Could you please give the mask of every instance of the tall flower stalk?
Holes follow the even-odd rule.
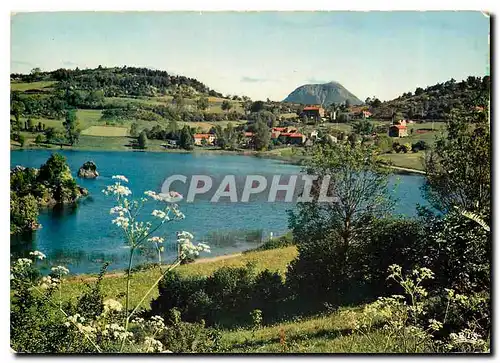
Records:
[[[138,200],[132,200],[128,198],[133,192],[125,185],[129,180],[123,175],[116,175],[111,178],[116,182],[103,190],[104,194],[114,197],[117,205],[110,209],[110,214],[117,216],[111,222],[122,230],[125,243],[129,248],[129,254],[127,272],[124,320],[125,333],[128,331],[130,320],[140,306],[165,275],[180,264],[182,260],[198,256],[200,252],[210,252],[210,246],[201,243],[196,245],[192,243],[193,235],[184,231],[177,234],[178,252],[175,260],[164,271],[161,266],[162,261],[161,254],[164,250],[163,243],[166,239],[158,234],[165,224],[186,218],[180,210],[177,203],[184,198],[178,192],[160,193],[149,191],[144,192],[144,196]],[[130,307],[131,270],[133,265],[134,255],[137,250],[151,246],[156,249],[161,272],[159,277],[149,289],[131,312]],[[139,215],[147,203],[152,201],[156,203],[156,208],[151,211],[152,220],[145,223],[139,220]],[[125,334],[119,351],[123,351],[126,338]]]

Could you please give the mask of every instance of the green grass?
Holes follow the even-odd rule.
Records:
[[[222,343],[230,353],[371,353],[398,352],[398,347],[394,343],[394,339],[390,339],[387,345],[387,337],[376,331],[365,336],[360,334],[353,334],[348,324],[340,315],[341,310],[351,310],[356,313],[360,312],[361,308],[344,308],[337,312],[311,318],[296,319],[296,321],[283,323],[254,330],[250,329],[240,329],[229,331],[224,331],[222,335]],[[280,341],[283,336],[285,341]]]
[[[256,269],[259,270],[269,269],[284,274],[287,266],[290,261],[296,257],[297,253],[296,247],[292,246],[286,248],[255,252],[251,252],[230,258],[180,266],[176,269],[182,274],[188,276],[207,276],[211,274],[216,270],[224,266],[236,266],[240,267],[249,262],[255,263]],[[131,299],[132,305],[137,304],[148,289],[159,276],[158,268],[150,270],[137,272],[132,274],[132,280],[131,284],[132,288]],[[64,299],[74,299],[81,294],[84,283],[94,281],[93,275],[78,275],[69,279],[63,286],[62,294]],[[124,275],[116,276],[111,275],[102,280],[102,287],[105,297],[110,298],[117,298],[117,295],[125,291],[125,282],[126,280]],[[158,293],[156,287],[149,298],[145,300],[144,307],[148,307],[151,298],[156,297]]]
[[[93,125],[86,129],[81,132],[82,135],[96,136],[113,137],[123,137],[128,136],[128,127],[102,126],[97,126]]]
[[[11,85],[11,90],[13,91],[17,91],[24,92],[28,90],[41,90],[52,87],[56,82],[54,81],[37,81],[39,82],[21,83],[16,83],[12,82]]]
[[[414,152],[409,152],[410,153],[386,154],[382,155],[383,158],[392,162],[394,166],[413,169],[424,170],[423,163],[424,152],[412,153]]]

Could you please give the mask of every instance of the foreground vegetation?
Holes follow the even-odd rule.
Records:
[[[489,352],[491,329],[491,146],[488,89],[480,87],[473,102],[453,106],[447,116],[446,129],[427,150],[422,160],[425,173],[424,196],[433,208],[419,208],[418,217],[404,218],[393,214],[393,202],[388,193],[390,170],[383,166],[381,150],[407,153],[425,145],[419,140],[412,144],[393,143],[390,139],[360,140],[358,136],[373,132],[373,125],[360,121],[351,126],[357,130],[342,142],[318,142],[308,149],[288,148],[304,159],[304,173],[318,177],[289,215],[290,238],[272,239],[255,251],[231,258],[199,263],[194,262],[201,251],[210,252],[210,245],[192,243],[193,236],[187,231],[177,232],[178,253],[173,261],[162,261],[166,226],[184,217],[177,204],[183,198],[177,193],[158,194],[151,190],[133,198],[125,176],[117,175],[103,193],[117,200],[110,212],[113,226],[122,233],[123,241],[129,252],[129,263],[124,274],[105,277],[106,264],[98,277],[66,277],[68,270],[63,266],[44,266],[45,255],[37,250],[13,262],[11,268],[11,344],[14,350],[22,352],[78,353],[82,352],[141,353],[166,352],[182,353],[271,352],[365,352],[400,353]],[[76,142],[79,137],[74,113],[67,111],[64,124],[66,142]],[[154,264],[142,270],[133,264],[136,254],[145,250],[157,256]],[[234,150],[234,128],[226,127],[217,131],[223,136],[222,149]],[[67,171],[62,162],[55,171],[49,173],[60,191]],[[255,132],[265,140],[266,123],[260,115],[255,121]],[[184,146],[193,145],[188,128],[177,130]],[[138,211],[152,206],[147,220],[139,220]],[[27,208],[11,206],[11,211],[22,217]],[[144,131],[137,136],[139,147],[149,139]],[[126,83],[107,91],[120,93]],[[40,273],[41,267],[49,267],[48,276]],[[12,185],[25,185],[23,176]],[[155,134],[168,132],[157,127]]]

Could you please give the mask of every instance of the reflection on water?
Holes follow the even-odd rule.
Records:
[[[114,269],[119,268],[126,268],[129,256],[129,247],[124,244],[119,252],[109,253],[96,251],[76,250],[68,250],[60,248],[54,250],[47,254],[46,260],[43,264],[47,271],[49,266],[57,265],[72,266],[72,272],[78,272],[91,266],[101,266],[107,263],[113,266]],[[211,231],[200,240],[210,245],[214,254],[217,255],[245,250],[257,247],[263,242],[263,230],[247,230],[241,229],[233,231]],[[25,235],[11,238],[11,253],[12,259],[16,259],[25,257],[30,258],[29,252],[37,249],[35,245],[35,239],[36,231]],[[145,243],[143,247],[137,250],[134,259],[134,266],[154,262],[158,262],[158,252],[154,245]],[[174,260],[177,254],[177,243],[166,243],[162,254],[162,262],[167,263]],[[50,216],[57,218],[73,212],[65,208],[59,209]],[[200,257],[210,257],[205,254]]]

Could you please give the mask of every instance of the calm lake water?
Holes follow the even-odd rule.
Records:
[[[11,251],[15,255],[34,249],[44,252],[52,264],[66,264],[73,273],[98,272],[104,261],[112,262],[109,269],[124,269],[127,251],[122,241],[119,228],[111,224],[112,216],[108,212],[114,205],[113,200],[100,191],[113,182],[111,177],[118,174],[127,176],[130,188],[137,197],[147,190],[159,191],[164,180],[173,174],[219,176],[229,174],[242,176],[247,174],[266,175],[282,174],[287,175],[298,174],[300,167],[274,160],[238,155],[191,154],[136,152],[60,151],[66,158],[75,178],[79,167],[88,160],[94,161],[97,165],[100,176],[95,180],[77,178],[77,183],[89,190],[90,196],[79,202],[77,206],[41,212],[39,220],[43,227],[30,237],[26,237],[21,241],[11,241]],[[168,247],[163,255],[166,260],[174,253],[175,231],[185,230],[193,233],[198,241],[204,240],[212,245],[212,256],[230,253],[254,247],[271,233],[275,236],[287,231],[287,210],[293,209],[294,204],[282,202],[267,203],[250,199],[250,203],[211,203],[207,198],[196,199],[194,203],[181,202],[180,207],[186,216],[184,220],[167,224],[164,231]],[[427,205],[421,195],[420,188],[424,179],[417,175],[399,175],[392,178],[391,183],[397,185],[393,192],[398,199],[395,213],[414,216],[417,204]],[[39,168],[51,154],[51,150],[11,151],[11,167],[18,165]],[[146,262],[148,257],[146,252],[136,263]],[[219,185],[214,182],[213,191]],[[186,193],[182,188],[178,192]]]

